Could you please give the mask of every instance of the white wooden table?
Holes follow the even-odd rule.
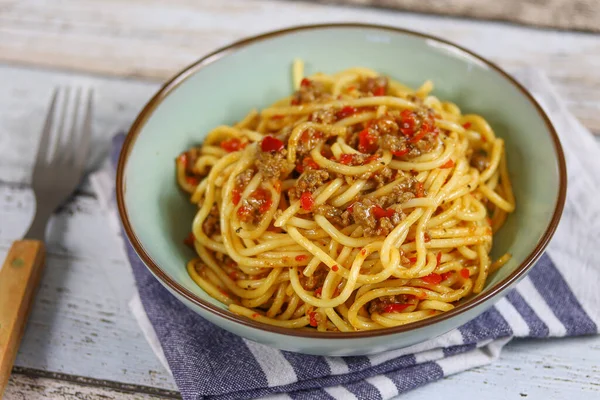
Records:
[[[600,135],[600,35],[540,30],[506,24],[346,7],[328,7],[305,3],[250,0],[218,1],[116,1],[66,0],[60,1],[0,0],[0,257],[4,258],[12,240],[23,235],[33,212],[33,199],[28,184],[39,132],[51,88],[60,83],[79,83],[95,87],[97,102],[94,124],[94,150],[90,162],[93,168],[107,153],[110,137],[119,129],[126,129],[145,102],[169,75],[216,47],[248,35],[297,24],[333,21],[353,21],[383,23],[431,33],[454,41],[492,59],[510,71],[525,66],[544,68],[577,117],[593,132]],[[7,392],[6,399],[150,399],[179,398],[174,381],[158,362],[126,307],[132,293],[132,277],[119,241],[113,236],[87,182],[76,195],[53,219],[49,228],[47,267]],[[525,398],[600,398],[600,338],[592,337],[541,341],[516,341],[508,345],[496,363],[444,379],[403,396],[407,400],[445,394],[447,399],[468,397],[490,399]]]

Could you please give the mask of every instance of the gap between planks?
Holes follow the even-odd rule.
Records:
[[[180,399],[181,397],[178,392],[144,386],[125,384],[117,382],[100,380],[84,377],[25,368],[15,367],[9,381],[5,394],[5,400],[17,399],[36,400],[48,399],[57,400],[68,400],[72,399],[85,400],[99,399],[140,400],[151,400]]]

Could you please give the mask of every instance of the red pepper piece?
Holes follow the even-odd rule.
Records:
[[[186,178],[185,178],[187,183],[194,186],[198,185],[199,181],[199,179],[197,177],[193,176],[186,176]]]
[[[184,239],[183,243],[188,246],[192,248],[194,248],[195,237],[193,233],[191,231],[185,239]]]
[[[268,212],[271,207],[272,203],[273,203],[271,199],[267,199],[260,205],[259,210],[259,212],[262,214]]]
[[[225,150],[225,151],[230,152],[238,151],[242,149],[246,146],[246,143],[242,143],[240,139],[236,138],[231,138],[220,143],[220,147]]]
[[[299,255],[295,257],[295,260],[299,262],[300,262],[304,261],[308,259],[308,256],[306,255]]]
[[[442,253],[440,252],[439,251],[436,257],[437,262],[437,266],[439,266],[441,262]]]
[[[347,211],[350,213],[354,212],[353,211],[353,207],[355,203],[355,202],[351,204],[347,207]]]
[[[356,113],[357,111],[358,110],[354,107],[350,106],[346,106],[336,112],[336,118],[339,120],[346,118]]]
[[[376,134],[371,133],[368,128],[359,133],[359,141],[358,150],[363,153],[370,153],[375,152],[378,138]]]
[[[391,304],[385,307],[384,312],[385,313],[390,313],[401,312],[403,311],[411,305],[409,304],[403,304],[397,303],[395,304]]]
[[[354,155],[350,154],[341,154],[340,159],[340,163],[344,165],[348,165],[352,164],[354,159]]]
[[[314,200],[311,193],[307,191],[308,192],[305,192],[301,195],[300,200],[301,208],[308,211],[312,209],[314,205]]]
[[[309,322],[310,326],[315,327],[319,326],[318,325],[318,321],[316,317],[316,313],[314,312],[310,312],[309,315]]]
[[[416,114],[409,110],[403,110],[401,113],[401,123],[400,130],[403,135],[408,136],[412,136],[416,132],[414,132],[416,124]]]
[[[280,140],[274,137],[269,135],[269,136],[264,137],[261,143],[261,150],[264,152],[279,151],[283,149],[284,147],[284,143]]]
[[[462,278],[467,279],[470,277],[470,272],[467,268],[463,268],[462,270],[461,268],[460,274]]]
[[[307,87],[311,86],[312,82],[307,78],[303,78],[301,82],[301,87]]]
[[[187,153],[181,153],[178,158],[178,162],[182,163],[185,168],[187,168],[188,160]]]
[[[232,192],[232,201],[234,205],[237,205],[241,199],[241,193],[239,189],[235,188],[234,188]]]
[[[373,94],[375,96],[384,96],[386,91],[386,88],[383,86],[379,86],[374,89]]]
[[[467,122],[461,126],[463,126],[463,128],[468,129],[472,126],[471,122]]]
[[[251,212],[251,208],[246,206],[243,206],[238,208],[237,213],[238,218],[242,220],[246,219],[246,215],[247,217]]]
[[[397,157],[401,157],[407,154],[408,154],[409,150],[410,149],[406,148],[405,149],[393,152],[392,154]]]
[[[439,284],[442,280],[442,276],[436,273],[432,273],[422,278],[420,278],[420,279],[429,284]]]
[[[450,278],[453,272],[451,271],[447,271],[449,272],[442,273],[441,276],[442,281],[444,281]]]
[[[424,187],[422,182],[417,182],[416,187],[416,196],[417,198],[421,198],[424,197]]]
[[[371,210],[371,211],[376,219],[379,219],[385,217],[391,218],[394,214],[396,212],[392,209],[388,209],[386,210],[381,207],[377,205],[375,205]]]
[[[410,140],[409,138],[409,142],[413,143],[417,142],[422,139],[425,135],[433,131],[433,127],[426,121],[424,121],[421,125],[421,127],[418,133],[414,135]]]
[[[309,167],[313,169],[319,169],[319,165],[310,157],[305,157],[303,160],[303,165],[306,167],[304,168]]]
[[[450,159],[439,168],[441,168],[445,169],[448,168],[452,168],[455,164],[453,160],[451,159]]]

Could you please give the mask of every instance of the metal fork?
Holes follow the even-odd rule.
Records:
[[[7,383],[41,274],[44,265],[45,253],[44,239],[47,222],[54,211],[71,196],[83,177],[91,136],[92,90],[55,88],[43,128],[32,176],[32,185],[36,203],[35,217],[23,239],[13,242],[0,272],[0,399]]]

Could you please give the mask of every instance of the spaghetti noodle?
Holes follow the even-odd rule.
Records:
[[[231,312],[262,322],[283,327],[347,332],[396,326],[423,319],[452,309],[460,299],[483,290],[487,277],[511,257],[507,254],[492,264],[489,256],[493,236],[516,206],[507,169],[504,143],[481,116],[462,113],[458,106],[429,95],[434,86],[428,80],[416,91],[366,68],[352,68],[333,75],[317,74],[303,78],[303,63],[295,61],[293,71],[294,93],[260,112],[253,110],[234,126],[220,126],[209,132],[203,144],[181,154],[176,162],[178,184],[198,207],[188,242],[199,256],[186,265],[191,278],[208,294],[227,305]]]

